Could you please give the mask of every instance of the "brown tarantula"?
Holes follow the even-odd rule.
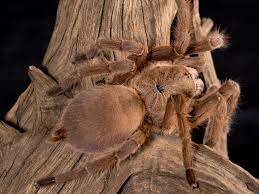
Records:
[[[201,41],[194,41],[191,32],[191,8],[187,0],[178,0],[177,22],[172,46],[161,46],[149,50],[140,43],[126,40],[112,40],[106,39],[100,40],[86,53],[75,57],[71,63],[82,63],[64,82],[49,91],[49,95],[54,96],[62,94],[70,89],[84,77],[102,74],[109,74],[105,84],[96,86],[86,91],[82,91],[74,97],[64,111],[55,129],[50,141],[55,142],[65,141],[74,148],[86,153],[102,154],[103,155],[92,163],[95,168],[99,166],[111,167],[119,163],[135,153],[144,143],[152,131],[158,131],[165,135],[170,134],[177,130],[182,141],[183,164],[186,170],[186,179],[193,188],[198,187],[193,166],[191,130],[209,119],[210,138],[204,143],[213,148],[227,132],[229,120],[235,110],[239,96],[239,85],[233,81],[229,80],[220,87],[213,86],[204,93],[204,84],[198,72],[205,64],[197,54],[224,46],[224,36],[218,32],[212,32]],[[77,178],[87,172],[91,165],[89,162],[89,167],[55,176],[41,179],[37,181],[37,186],[42,186],[69,181]],[[131,53],[125,60],[112,62],[107,60],[99,54],[105,49],[113,49]],[[93,64],[83,63],[90,60]],[[96,57],[100,59],[96,61]]]

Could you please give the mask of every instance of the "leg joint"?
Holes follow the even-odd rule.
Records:
[[[229,81],[225,82],[219,90],[220,93],[227,98],[229,98],[231,96],[239,96],[240,92],[240,88],[239,84],[232,80],[227,80]]]

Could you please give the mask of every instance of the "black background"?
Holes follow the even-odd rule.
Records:
[[[258,0],[248,0],[244,1],[232,0],[201,0],[201,15],[212,18],[219,27],[227,31],[231,38],[231,45],[227,49],[214,52],[214,56],[216,68],[218,75],[221,80],[232,79],[239,82],[241,86],[242,94],[237,115],[235,116],[229,136],[229,151],[230,159],[244,168],[259,179],[258,151],[259,141],[259,94],[258,90],[259,74],[259,60],[258,43],[259,35],[258,20],[257,16],[258,12]],[[28,65],[40,65],[49,42],[54,25],[58,2],[58,0],[42,0],[34,1],[30,0],[22,1],[14,1],[10,0],[1,2],[0,19],[1,24],[0,39],[0,118],[3,119],[4,115],[12,106],[18,97],[26,88],[30,82],[27,73]]]

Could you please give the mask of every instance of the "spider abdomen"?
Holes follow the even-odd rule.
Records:
[[[91,152],[102,153],[111,151],[121,145],[141,124],[143,120],[145,112],[145,108],[141,99],[134,90],[123,86],[108,86],[102,87],[98,86],[86,91],[81,92],[76,96],[72,100],[65,110],[61,118],[59,126],[65,131],[65,140],[73,147],[85,152]]]

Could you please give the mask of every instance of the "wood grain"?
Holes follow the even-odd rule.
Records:
[[[64,184],[59,184],[41,189],[34,188],[33,182],[41,177],[53,174],[59,174],[77,168],[83,167],[94,156],[77,152],[62,144],[54,145],[46,144],[45,141],[69,100],[66,96],[51,98],[46,95],[46,91],[64,79],[70,73],[73,66],[70,62],[71,57],[78,53],[84,52],[99,38],[120,38],[139,41],[150,47],[155,46],[166,45],[170,43],[171,24],[174,20],[177,9],[175,0],[161,0],[157,1],[145,0],[60,0],[57,15],[55,28],[47,51],[44,58],[42,66],[47,69],[48,75],[33,66],[29,67],[28,74],[31,79],[31,83],[18,99],[6,116],[6,121],[0,122],[0,193],[6,194],[23,193],[140,193],[193,193],[185,180],[184,168],[182,164],[181,143],[178,137],[167,137],[155,136],[135,155],[110,172],[104,172],[100,174],[90,174],[83,178]],[[194,145],[195,155],[194,165],[197,170],[197,175],[202,193],[259,193],[259,181],[252,177],[249,173],[203,145]],[[210,54],[207,52],[208,68],[204,75],[208,86],[218,82]],[[89,79],[83,80],[84,90],[94,85],[93,80]],[[124,55],[114,51],[110,57],[116,59]],[[23,129],[23,133],[18,132],[17,129]]]

